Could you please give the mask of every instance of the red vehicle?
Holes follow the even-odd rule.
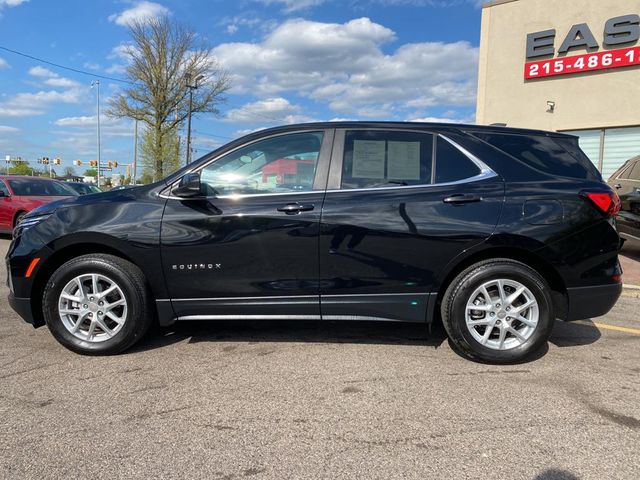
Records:
[[[61,182],[55,180],[43,178],[22,176],[0,176],[0,233],[11,233],[20,218],[33,209],[41,205],[57,200],[78,195],[75,191]]]

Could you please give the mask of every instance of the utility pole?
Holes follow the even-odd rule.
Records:
[[[100,123],[100,80],[94,80],[91,84],[92,89],[95,85],[97,94],[96,96],[97,114],[97,176],[96,178],[97,182],[97,186],[100,187],[101,183],[101,176],[100,172],[101,164],[101,146]]]
[[[185,77],[187,84],[187,88],[189,88],[188,120],[187,139],[187,149],[186,162],[188,165],[191,161],[191,124],[192,112],[193,90],[198,89],[198,81],[205,77],[202,75],[196,77],[192,85],[191,83],[192,75],[188,72]]]
[[[137,164],[138,142],[138,121],[139,120],[135,119],[134,128],[134,150],[132,170],[133,170],[132,175],[132,181],[133,185],[136,185],[137,169]]]

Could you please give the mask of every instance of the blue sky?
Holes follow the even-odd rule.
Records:
[[[0,0],[0,45],[62,65],[116,78],[122,77],[126,62],[121,52],[128,39],[127,22],[148,16],[167,15],[191,27],[214,47],[213,54],[220,65],[230,73],[233,87],[219,117],[203,114],[193,120],[195,158],[237,136],[272,125],[331,119],[474,121],[480,15],[479,0],[219,0],[170,0],[148,1],[108,0]],[[0,50],[0,167],[4,167],[4,155],[19,155],[33,162],[40,156],[61,157],[64,166],[71,165],[74,159],[88,160],[96,157],[95,92],[90,86],[92,78]],[[133,123],[102,118],[102,159],[130,163],[133,150]],[[101,80],[101,95],[103,102],[121,87],[116,81]]]

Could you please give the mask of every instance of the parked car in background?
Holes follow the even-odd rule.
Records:
[[[83,195],[95,193],[102,193],[102,190],[96,186],[82,182],[65,182],[65,186],[66,185],[76,191],[79,195]]]
[[[578,137],[558,133],[484,126],[412,123],[340,122],[284,126],[256,132],[226,145],[157,183],[44,206],[28,215],[18,227],[7,256],[11,306],[33,326],[47,325],[55,338],[69,349],[86,354],[108,354],[123,351],[140,339],[153,321],[165,326],[177,321],[275,319],[294,320],[442,322],[454,346],[469,357],[497,363],[520,361],[545,345],[557,318],[571,321],[604,315],[612,308],[622,291],[618,236],[614,220],[620,201],[578,145]]]
[[[0,233],[10,233],[24,215],[39,206],[57,200],[78,195],[73,189],[67,186],[62,182],[46,178],[19,176],[0,176]]]
[[[617,216],[617,221],[619,233],[623,239],[637,246],[640,246],[640,155],[626,161],[609,179],[608,183],[618,194],[621,200],[621,208]]]

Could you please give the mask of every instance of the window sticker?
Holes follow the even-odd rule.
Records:
[[[420,142],[388,141],[388,178],[398,180],[420,180]]]
[[[363,140],[354,140],[352,168],[352,177],[357,178],[383,179],[385,176],[385,141]]]

